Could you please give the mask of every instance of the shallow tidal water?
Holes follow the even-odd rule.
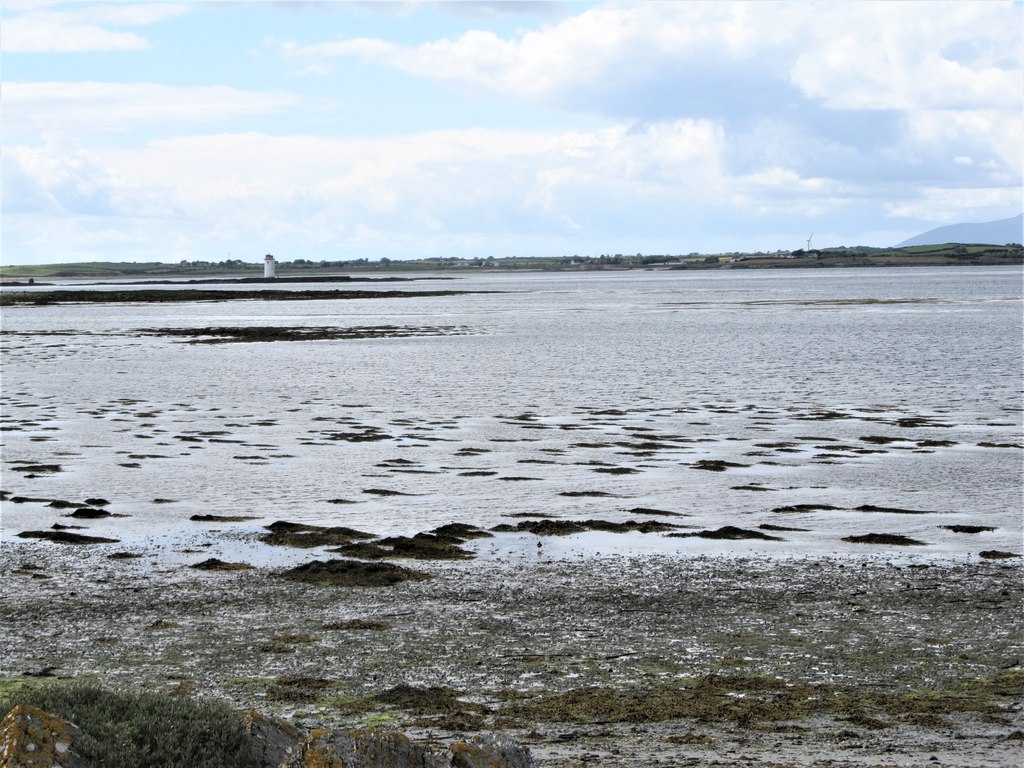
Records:
[[[479,274],[438,282],[397,284],[402,289],[491,291],[455,296],[330,301],[18,306],[3,308],[2,491],[35,501],[2,501],[2,541],[20,532],[69,523],[120,541],[105,548],[138,550],[170,563],[214,556],[268,566],[309,560],[312,553],[259,544],[261,527],[277,520],[347,526],[383,535],[417,533],[457,520],[487,528],[541,514],[559,519],[668,522],[685,534],[735,526],[776,536],[782,540],[722,541],[657,533],[584,533],[558,538],[510,532],[466,544],[484,557],[532,559],[639,553],[969,559],[986,550],[1022,551],[1022,274],[1006,268],[891,269],[852,270]],[[436,329],[428,335],[399,338],[194,344],[180,337],[144,334],[142,330],[260,325],[293,327],[408,326]],[[108,500],[109,519],[71,520],[48,500],[79,502],[92,496]],[[851,543],[842,538],[869,533],[898,534],[924,543],[914,547]],[[210,524],[188,520],[194,514],[250,516],[255,520]],[[943,526],[979,526],[993,529],[967,534]]]

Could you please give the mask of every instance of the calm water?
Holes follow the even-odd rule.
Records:
[[[971,556],[983,549],[1021,550],[1022,428],[1022,284],[1019,270],[997,268],[715,272],[655,272],[476,275],[406,287],[503,291],[469,296],[352,301],[17,307],[3,311],[3,491],[16,495],[77,501],[99,495],[127,517],[86,523],[93,532],[122,538],[121,547],[198,545],[208,552],[270,562],[309,557],[252,543],[259,526],[278,519],[353,526],[379,533],[413,533],[455,520],[491,527],[519,513],[614,520],[663,519],[701,529],[769,524],[804,529],[781,534],[785,542],[714,542],[639,534],[544,538],[546,556],[592,551],[633,551],[888,555],[893,549],[841,542],[849,534],[900,533],[928,543],[912,551],[933,556]],[[201,344],[136,333],[139,329],[214,325],[356,326],[361,325],[446,326],[460,334],[377,340]],[[3,503],[2,537],[67,521],[41,503]],[[534,556],[535,537],[510,533],[476,546],[484,553]],[[213,527],[187,521],[194,514],[254,514],[262,520]],[[16,462],[59,464],[63,471],[27,479]],[[827,504],[840,509],[791,514],[772,511],[793,504]],[[629,512],[636,506],[688,514],[689,518],[651,518]],[[703,459],[742,464],[717,473],[692,466]],[[941,525],[994,526],[995,531],[964,535]],[[864,504],[933,514],[856,512]]]

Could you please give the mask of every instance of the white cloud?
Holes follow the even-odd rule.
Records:
[[[1003,211],[1010,209],[1021,210],[1022,197],[1020,188],[997,187],[991,188],[954,188],[931,187],[920,190],[919,197],[897,203],[887,204],[886,209],[891,217],[913,218],[936,223],[954,223],[968,221],[985,221],[1004,217]]]
[[[748,59],[769,48],[786,46],[791,38],[784,32],[769,41],[756,33],[764,12],[758,4],[646,3],[592,8],[555,24],[523,32],[508,40],[486,30],[470,30],[454,39],[442,39],[410,47],[360,40],[358,46],[347,46],[345,40],[305,46],[290,44],[284,52],[323,59],[352,55],[381,59],[391,65],[418,76],[477,85],[520,96],[547,99],[579,86],[593,87],[595,79],[631,78],[638,74],[646,76],[660,60],[697,58],[724,51],[737,58]]]
[[[833,109],[892,109],[995,108],[1019,109],[1021,94],[1021,8],[1002,3],[831,3],[823,14],[814,13],[814,27],[803,25],[809,42],[800,52],[792,67],[792,80],[810,97]],[[969,59],[948,58],[950,47],[969,40],[974,55]]]
[[[241,115],[265,114],[279,111],[297,102],[297,98],[287,93],[243,91],[225,86],[185,87],[145,83],[127,84],[91,82],[4,83],[4,109],[5,133],[14,136],[36,133],[59,133],[69,129],[79,136],[93,131],[124,130],[141,125],[177,121],[204,123]]]
[[[476,130],[446,131],[376,139],[280,137],[251,133],[185,137],[154,141],[139,148],[86,151],[59,146],[5,148],[5,162],[17,172],[6,174],[5,195],[21,200],[19,212],[82,214],[165,221],[165,226],[201,242],[215,236],[228,240],[248,240],[256,249],[286,240],[294,249],[329,243],[346,248],[375,241],[383,249],[389,241],[445,250],[474,241],[492,246],[498,241],[525,243],[575,237],[606,238],[649,225],[648,237],[660,237],[680,226],[677,219],[717,209],[735,216],[785,209],[787,199],[825,192],[825,181],[803,179],[782,168],[756,177],[729,177],[719,162],[725,139],[719,127],[707,121],[680,121],[642,126],[619,124],[595,132],[535,133]],[[565,252],[581,251],[566,241]]]
[[[933,185],[918,193],[901,178],[882,186],[807,174],[781,163],[738,174],[723,164],[729,138],[720,125],[704,119],[641,124],[618,123],[594,132],[521,132],[468,129],[360,139],[237,133],[167,138],[132,148],[83,150],[75,145],[4,146],[4,193],[6,210],[33,242],[42,243],[32,229],[68,233],[66,219],[83,218],[83,248],[102,232],[121,226],[141,251],[166,242],[198,259],[214,243],[228,243],[238,253],[277,249],[297,257],[326,258],[338,253],[396,258],[425,254],[596,253],[612,250],[687,252],[734,239],[732,249],[754,241],[752,235],[764,226],[825,229],[842,227],[852,212],[874,205],[874,215],[935,221],[996,218],[1021,199],[1018,187],[949,188]],[[700,230],[703,243],[682,240]],[[890,201],[887,205],[869,202],[873,196]]]
[[[907,117],[907,134],[905,148],[906,153],[927,153],[952,158],[963,167],[973,165],[956,161],[956,157],[973,157],[976,164],[985,164],[995,174],[988,177],[991,181],[1001,180],[1006,183],[1019,183],[1024,159],[1024,137],[1020,112],[1007,110],[922,110],[911,112]]]
[[[42,3],[6,3],[7,9],[0,33],[4,53],[31,53],[82,52],[149,49],[150,45],[147,39],[133,32],[121,31],[115,28],[147,26],[187,12],[189,6],[179,3],[135,3],[92,5]]]
[[[383,40],[367,38],[353,38],[304,46],[289,41],[280,44],[280,50],[287,61],[299,64],[302,72],[306,74],[324,75],[328,73],[329,69],[324,62],[338,57],[349,56],[364,58],[383,58],[394,50],[395,46]]]
[[[721,80],[738,88],[751,77],[774,83],[773,90],[797,89],[806,97],[829,109],[1019,108],[1021,84],[1021,9],[1004,3],[753,3],[644,3],[594,7],[553,24],[505,38],[485,30],[470,30],[453,39],[440,39],[410,47],[364,39],[307,45],[290,44],[286,51],[325,71],[331,59],[347,55],[373,59],[420,77],[457,83],[550,103],[575,103],[605,111],[623,110],[630,89],[675,93],[679,115],[699,116],[706,106],[700,79]],[[717,93],[720,102],[730,94]]]

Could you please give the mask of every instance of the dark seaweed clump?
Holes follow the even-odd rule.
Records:
[[[755,540],[784,541],[780,537],[769,535],[757,530],[745,529],[733,526],[724,526],[717,529],[683,533],[670,533],[670,537],[684,538],[695,537],[717,540]]]
[[[267,544],[300,548],[311,548],[321,546],[336,546],[348,544],[355,540],[375,538],[373,534],[345,527],[326,527],[282,521],[277,521],[265,527],[271,532],[260,537],[260,541]]]
[[[141,334],[186,337],[191,344],[211,344],[241,342],[255,342],[390,338],[399,338],[419,336],[455,335],[465,333],[464,329],[452,326],[361,326],[344,328],[314,327],[245,326],[241,327],[158,328],[142,329]]]
[[[897,534],[873,533],[862,535],[845,537],[841,540],[852,543],[877,544],[885,545],[906,546],[926,546],[925,542],[901,535]]]
[[[369,542],[350,543],[331,551],[350,557],[371,560],[391,558],[402,558],[432,560],[453,559],[471,559],[474,554],[454,544],[452,538],[429,533],[419,533],[411,537],[405,536],[392,536]],[[454,542],[462,542],[460,538]]]
[[[87,544],[97,544],[116,543],[120,540],[110,538],[73,533],[65,530],[51,530],[49,531],[26,531],[16,535],[20,538],[29,538],[47,540],[57,543],[86,545]]]
[[[287,579],[311,584],[327,586],[371,587],[390,586],[408,580],[423,580],[429,578],[429,574],[388,563],[366,562],[338,559],[325,561],[317,560],[282,572],[281,576]]]
[[[206,571],[234,571],[251,569],[253,566],[246,563],[238,562],[229,562],[214,558],[210,558],[189,567],[194,569]]]
[[[528,532],[540,536],[564,536],[593,530],[616,533],[636,532],[647,533],[670,531],[679,527],[671,524],[654,521],[631,521],[620,523],[601,520],[560,520],[544,519],[542,520],[525,520],[515,525],[501,524],[490,530],[498,532]]]

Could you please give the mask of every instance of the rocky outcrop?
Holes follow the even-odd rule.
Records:
[[[267,717],[252,709],[241,714],[251,743],[255,764],[259,768],[278,768],[288,762],[294,755],[299,742],[303,740],[303,733],[289,724],[280,722]]]
[[[333,586],[367,587],[390,586],[408,580],[421,580],[429,578],[428,574],[388,563],[369,563],[353,560],[335,560],[324,561],[316,560],[284,571],[280,574],[287,579],[318,585]]]
[[[535,764],[528,750],[509,736],[499,735],[483,735],[466,742],[459,742],[451,745],[451,768],[534,768]]]
[[[377,729],[360,729],[336,731],[324,729],[319,729],[312,732],[291,760],[285,764],[286,768],[447,768],[451,763],[441,756],[430,752],[401,733]]]
[[[510,737],[502,735],[479,735],[467,741],[454,743],[448,749],[425,746],[396,731],[373,728],[345,730],[317,729],[307,735],[290,724],[271,719],[255,711],[247,711],[240,714],[252,748],[253,768],[536,768],[528,750]],[[17,705],[0,724],[0,768],[94,768],[76,749],[85,737],[78,727],[30,705]]]
[[[371,728],[334,731],[325,729],[313,731],[291,759],[281,768],[534,768],[535,764],[527,749],[508,736],[490,735],[478,736],[467,742],[456,742],[448,750],[435,751],[415,742],[400,732]]]
[[[242,562],[229,562],[220,560],[216,558],[210,558],[199,563],[189,566],[194,569],[208,571],[227,571],[248,570],[254,568],[250,564]]]
[[[116,543],[120,540],[103,537],[80,534],[76,534],[65,530],[51,530],[47,531],[27,531],[16,534],[19,538],[26,538],[41,539],[63,544],[95,544]]]
[[[10,711],[0,724],[0,768],[25,768],[32,767],[65,768],[88,768],[89,763],[76,752],[75,746],[81,737],[81,732],[75,725],[55,717],[40,709],[27,705],[19,705]]]

